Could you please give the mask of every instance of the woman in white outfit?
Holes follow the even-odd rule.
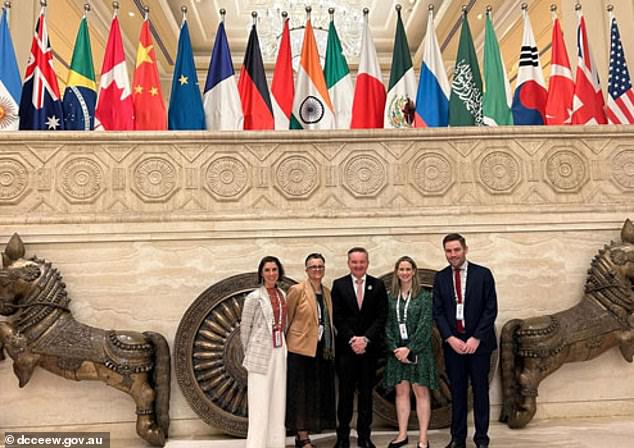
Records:
[[[241,341],[244,352],[243,365],[248,373],[248,421],[247,448],[283,448],[285,444],[286,365],[287,350],[284,336],[287,323],[287,310],[285,294],[277,285],[278,280],[285,274],[278,257],[266,256],[260,262],[258,269],[258,279],[261,286],[246,297],[242,312],[240,329]]]

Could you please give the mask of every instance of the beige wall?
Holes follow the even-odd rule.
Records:
[[[260,256],[280,255],[292,278],[303,278],[302,258],[314,250],[326,255],[329,281],[345,273],[345,251],[353,245],[362,244],[370,250],[372,274],[389,273],[397,256],[412,254],[423,268],[438,269],[446,265],[439,243],[445,232],[457,230],[468,236],[471,260],[491,266],[497,281],[500,311],[498,329],[509,319],[555,312],[571,306],[580,299],[590,261],[603,244],[617,237],[625,217],[634,218],[634,129],[604,126],[565,128],[546,127],[378,131],[242,133],[4,133],[0,149],[0,243],[17,230],[27,245],[27,253],[50,259],[65,277],[76,318],[98,327],[161,331],[172,344],[182,314],[204,289],[231,275],[254,271]],[[5,406],[0,407],[0,429],[73,425],[97,426],[133,438],[133,404],[129,398],[100,384],[72,383],[38,369],[29,385],[20,391],[8,360],[0,364],[0,388]],[[592,361],[565,366],[541,384],[537,417],[634,415],[634,369],[615,349]],[[199,422],[173,380],[172,399],[173,436],[216,431]],[[491,391],[496,415],[501,399],[497,374]]]

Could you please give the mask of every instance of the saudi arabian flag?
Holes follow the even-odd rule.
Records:
[[[299,67],[298,66],[290,128],[294,129],[333,129],[335,125],[335,116],[320,62],[317,45],[310,18],[306,23]]]
[[[461,33],[451,89],[449,108],[449,126],[479,126],[483,125],[482,106],[482,82],[476,54],[466,13],[464,12]]]
[[[485,30],[484,59],[484,84],[485,88],[483,98],[483,120],[485,125],[490,126],[512,125],[513,121],[511,109],[512,103],[512,93],[500,52],[499,45],[494,31],[490,13],[487,11]]]
[[[342,46],[334,24],[334,20],[331,20],[329,27],[324,72],[325,80],[335,113],[335,127],[339,129],[349,129],[352,116],[353,93],[354,88],[348,65],[344,56]]]
[[[417,96],[417,84],[410,53],[407,38],[401,16],[401,8],[397,5],[397,22],[389,84],[386,100],[384,115],[384,128],[400,128],[413,126],[415,111],[415,100]]]

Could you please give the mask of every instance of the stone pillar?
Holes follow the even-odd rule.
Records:
[[[30,52],[34,28],[40,8],[40,4],[39,0],[13,0],[10,15],[10,24],[13,43],[15,48],[17,61],[20,71],[21,78],[23,77]]]

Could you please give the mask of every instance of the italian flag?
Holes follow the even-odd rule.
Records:
[[[290,123],[291,129],[333,129],[335,125],[335,117],[319,58],[318,50],[310,19],[308,19],[306,25],[300,61],[297,76],[295,95]]]
[[[349,129],[352,115],[353,91],[353,85],[348,66],[344,56],[342,46],[334,24],[334,20],[331,20],[329,27],[324,73],[329,95],[333,104],[335,115],[336,128],[341,129]]]
[[[397,7],[397,22],[389,86],[384,112],[384,128],[400,128],[413,126],[415,110],[415,100],[417,96],[417,85],[410,53],[407,38],[401,16],[401,9]]]
[[[385,102],[386,96],[381,74],[380,67],[374,44],[371,37],[366,13],[365,16],[360,55],[360,59],[353,100],[351,128],[361,129],[362,128],[383,128]]]

